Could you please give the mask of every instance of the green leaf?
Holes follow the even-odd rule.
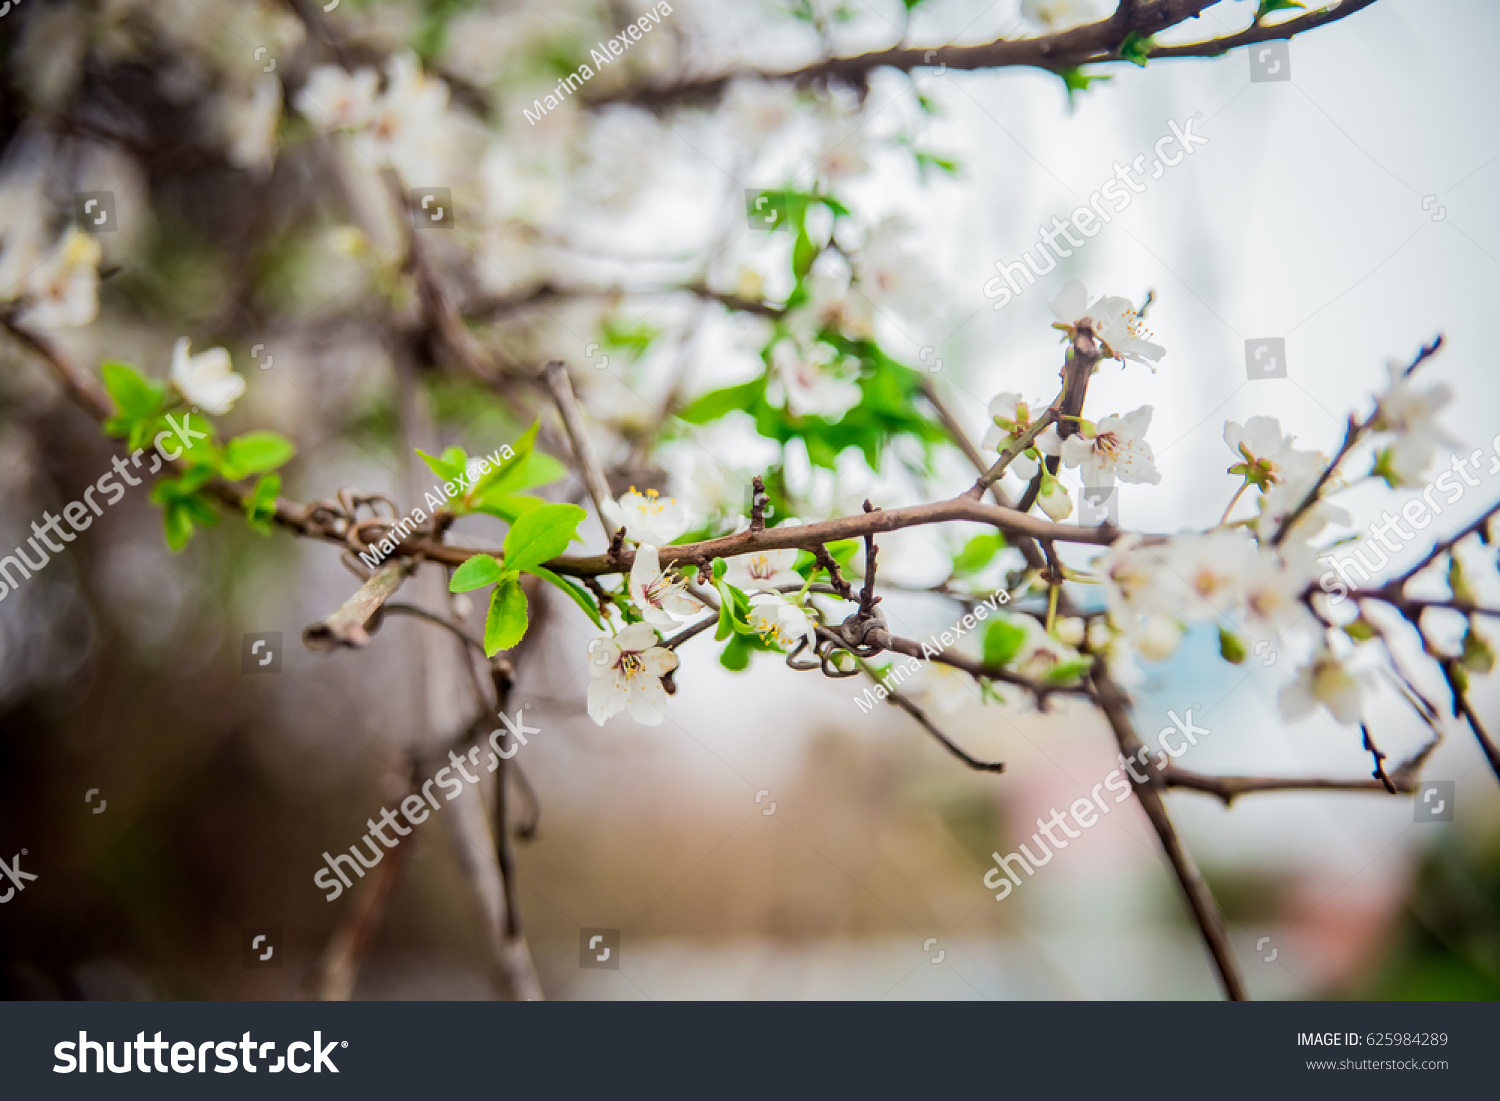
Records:
[[[101,370],[106,388],[119,410],[117,414],[105,421],[103,428],[107,435],[126,439],[130,451],[144,447],[152,434],[152,427],[164,404],[166,391],[165,385],[151,382],[143,377],[134,367],[122,363],[108,362],[102,365]]]
[[[794,244],[792,262],[793,274],[799,282],[807,276],[813,263],[819,254],[820,250],[811,240],[803,229],[799,228]]]
[[[1106,82],[1112,79],[1111,75],[1087,72],[1080,67],[1074,67],[1059,70],[1055,73],[1064,81],[1070,108],[1075,105],[1075,93],[1088,91],[1093,83],[1100,82]]]
[[[510,448],[510,454],[507,458],[503,447],[499,452],[501,458],[473,482],[465,495],[465,499],[474,499],[482,496],[502,479],[510,477],[513,471],[533,453],[540,422],[538,418]],[[530,488],[527,486],[516,486],[515,489]],[[543,484],[535,481],[532,485]]]
[[[639,359],[650,347],[660,334],[658,330],[652,328],[641,322],[633,325],[609,319],[602,325],[602,332],[606,342],[612,347],[626,351],[632,359]]]
[[[183,549],[194,532],[194,525],[190,511],[181,500],[173,500],[166,503],[163,519],[166,540],[170,550],[177,552]]]
[[[997,553],[1005,548],[1006,543],[1003,535],[999,533],[977,535],[971,538],[954,560],[952,572],[956,576],[964,576],[980,572],[991,562]]]
[[[1043,678],[1044,682],[1051,685],[1064,685],[1075,681],[1092,668],[1093,659],[1085,657],[1082,657],[1062,662],[1050,669]]]
[[[530,511],[548,503],[545,499],[532,495],[504,495],[492,491],[480,502],[475,502],[474,510],[496,516],[512,524],[520,517]]]
[[[960,171],[959,161],[921,150],[915,152],[915,162],[919,173],[924,179],[928,171],[937,170],[954,177],[958,176]]]
[[[123,416],[135,419],[154,417],[160,410],[166,391],[165,384],[151,382],[141,375],[132,365],[116,362],[106,362],[100,368],[106,388]]]
[[[985,663],[994,666],[1003,666],[1012,660],[1020,650],[1027,636],[1026,629],[1006,616],[1002,616],[991,621],[984,636],[983,653]]]
[[[1306,5],[1296,0],[1262,0],[1255,16],[1255,22],[1258,23],[1271,13],[1278,10],[1293,9],[1304,9]]]
[[[282,485],[280,475],[269,474],[261,477],[257,482],[251,495],[244,503],[248,524],[261,535],[269,535],[271,531],[271,519],[275,516],[276,500]]]
[[[1141,67],[1146,67],[1153,44],[1149,37],[1144,37],[1135,31],[1131,31],[1119,46],[1118,51],[1121,58]]]
[[[504,544],[505,563],[509,569],[521,570],[543,563],[564,552],[576,536],[577,526],[588,514],[581,506],[564,503],[544,505],[530,510],[516,520],[507,534]]]
[[[494,557],[481,553],[470,557],[456,569],[449,582],[449,592],[465,592],[493,584],[500,580],[506,572]]]
[[[448,456],[457,448],[449,448],[441,458],[429,455],[420,449],[416,449],[416,453],[421,457],[435,475],[445,483],[454,480],[464,472],[465,461],[462,457],[457,464],[450,462]],[[459,455],[463,454],[460,450]]]
[[[486,655],[492,657],[500,651],[514,647],[524,635],[529,624],[526,597],[517,575],[509,574],[496,587],[492,596],[486,621],[484,643]]]
[[[1227,661],[1234,664],[1241,664],[1246,660],[1247,652],[1243,641],[1236,635],[1221,626],[1219,630],[1220,655]]]
[[[225,447],[221,471],[224,477],[235,482],[251,475],[274,470],[289,461],[295,453],[295,447],[289,440],[277,433],[269,431],[255,431],[230,440]]]
[[[172,551],[180,551],[189,541],[197,526],[211,526],[217,523],[218,517],[211,503],[200,494],[182,490],[184,480],[162,479],[153,487],[152,500],[164,506],[163,521],[167,544]]]
[[[497,471],[490,471],[469,496],[477,503],[489,498],[514,495],[524,490],[551,483],[566,475],[567,469],[560,461],[543,452],[533,452],[527,455],[508,461]]]
[[[560,576],[540,565],[529,566],[526,571],[540,577],[569,595],[599,629],[604,629],[604,624],[599,612],[590,596],[580,586],[568,579]]]
[[[734,633],[720,655],[720,662],[723,667],[732,671],[743,671],[748,668],[752,648],[741,635]]]
[[[704,424],[718,419],[734,409],[748,410],[762,402],[766,384],[765,375],[745,383],[709,392],[699,397],[677,415],[689,424]]]
[[[1464,667],[1483,676],[1493,671],[1496,660],[1495,651],[1488,641],[1470,626],[1463,639],[1462,663]]]

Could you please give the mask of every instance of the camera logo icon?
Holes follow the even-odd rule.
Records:
[[[766,231],[772,231],[786,229],[788,225],[785,193],[779,191],[746,189],[745,193],[747,221],[750,228]]]
[[[245,930],[243,949],[243,969],[277,968],[281,966],[283,954],[281,950],[283,936],[281,927],[264,927]]]
[[[413,188],[410,193],[412,218],[414,227],[418,229],[451,229],[456,228],[450,188]]]
[[[579,968],[619,970],[620,933],[617,929],[585,928],[580,931],[580,947]]]
[[[1250,78],[1253,83],[1291,81],[1289,44],[1286,40],[1264,42],[1251,46],[1248,52],[1250,59]]]
[[[114,192],[107,191],[75,193],[74,200],[75,223],[84,231],[91,234],[99,234],[117,231],[118,227],[115,210]]]
[[[1097,526],[1107,522],[1114,526],[1119,527],[1119,495],[1117,487],[1093,487],[1085,486],[1079,492],[1079,502],[1078,523],[1083,526]]]
[[[246,633],[242,638],[242,675],[270,673],[277,673],[281,672],[282,632]]]
[[[1287,377],[1287,367],[1285,337],[1255,338],[1246,340],[1245,345],[1247,379],[1254,380]]]
[[[1454,781],[1424,781],[1420,784],[1414,800],[1414,823],[1450,822],[1454,821],[1455,802],[1455,790],[1456,786]]]

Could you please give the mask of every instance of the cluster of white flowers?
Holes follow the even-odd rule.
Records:
[[[589,649],[592,679],[588,695],[588,713],[599,726],[623,710],[645,725],[658,725],[665,717],[666,694],[661,679],[678,666],[675,652],[659,644],[658,635],[678,630],[681,621],[706,610],[702,602],[687,592],[687,580],[671,567],[661,567],[659,547],[684,534],[692,521],[684,505],[651,489],[642,494],[633,487],[619,499],[601,502],[607,521],[625,529],[625,537],[637,544],[628,582],[629,598],[643,619],[612,635],[592,640]],[[793,548],[756,551],[726,560],[724,580],[750,595],[749,624],[768,642],[791,650],[804,640],[816,647],[816,620],[797,599],[788,599],[779,588],[803,585],[803,577],[792,568],[799,552]],[[749,520],[742,517],[736,531],[748,530]],[[777,527],[800,524],[794,517]]]
[[[55,240],[47,235],[48,214],[40,174],[24,173],[11,178],[0,191],[0,303],[20,302],[17,320],[30,326],[46,329],[87,326],[98,314],[99,265],[103,255],[97,238],[71,227]]]
[[[1385,474],[1393,484],[1405,485],[1419,484],[1431,463],[1439,446],[1456,449],[1463,446],[1436,422],[1436,414],[1453,399],[1452,389],[1445,383],[1439,383],[1422,390],[1415,387],[1402,364],[1393,360],[1387,363],[1389,386],[1377,399],[1377,415],[1372,427],[1375,431],[1391,434],[1391,441],[1378,458],[1376,470]]]
[[[378,95],[379,78],[375,71],[365,66],[352,74],[337,66],[325,65],[314,69],[294,102],[297,110],[317,132],[348,132],[360,147],[377,162],[395,168],[406,181],[415,180],[445,155],[452,128],[447,113],[450,92],[445,82],[424,74],[416,57],[409,53],[392,56],[386,64],[386,88]]]
[[[1349,514],[1324,498],[1346,484],[1338,470],[1326,477],[1328,455],[1299,448],[1274,417],[1256,416],[1243,423],[1226,421],[1223,439],[1236,460],[1228,469],[1244,481],[1219,526],[1207,532],[1150,540],[1125,536],[1094,563],[1106,595],[1108,627],[1089,639],[1091,649],[1128,672],[1133,656],[1156,662],[1172,656],[1191,622],[1215,622],[1228,634],[1227,647],[1244,649],[1243,637],[1280,646],[1290,632],[1316,637],[1316,648],[1278,698],[1288,721],[1303,717],[1319,702],[1342,722],[1358,722],[1368,681],[1350,637],[1324,630],[1305,602],[1319,570],[1313,541],[1329,526],[1349,523]],[[1050,424],[1008,468],[1025,482],[1042,475],[1038,504],[1055,520],[1071,514],[1071,501],[1041,463],[1049,455],[1078,471],[1084,486],[1105,488],[1120,482],[1156,484],[1161,480],[1146,435],[1153,409],[1147,404],[1131,413],[1078,422],[1073,432]],[[1457,446],[1435,418],[1453,396],[1446,384],[1415,388],[1405,367],[1393,361],[1369,428],[1380,436],[1374,472],[1396,486],[1421,479],[1439,448]],[[1110,295],[1095,299],[1075,280],[1051,304],[1058,325],[1071,339],[1086,322],[1109,358],[1155,365],[1165,350],[1150,340],[1128,300]],[[1035,425],[1040,404],[1009,390],[992,399],[984,448],[999,453],[1013,447]],[[1231,521],[1234,504],[1250,489],[1256,490],[1258,513],[1248,520]],[[1051,637],[1061,645],[1076,644],[1059,623]]]

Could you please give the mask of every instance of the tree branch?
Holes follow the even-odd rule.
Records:
[[[1216,967],[1227,997],[1237,1001],[1248,1000],[1248,995],[1230,944],[1222,913],[1192,859],[1178,837],[1167,811],[1159,787],[1161,779],[1149,776],[1144,784],[1131,775],[1132,786],[1155,831],[1176,875]],[[1122,752],[1127,759],[1135,758],[1143,747],[1133,728],[1128,712],[1128,700],[1109,675],[1103,659],[1097,657],[1090,676],[1095,688],[1095,700],[1109,722]]]

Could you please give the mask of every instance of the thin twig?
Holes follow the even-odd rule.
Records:
[[[325,651],[340,648],[362,648],[369,643],[369,635],[364,628],[379,612],[385,601],[395,593],[416,567],[415,560],[397,560],[384,565],[332,615],[305,628],[302,635],[304,644],[308,649]]]
[[[603,469],[589,439],[565,364],[559,360],[553,360],[543,369],[543,378],[556,403],[565,431],[601,524],[607,537],[614,538],[620,529],[608,519],[604,510],[604,503],[612,499]]]
[[[1160,779],[1149,777],[1144,784],[1131,775],[1132,786],[1155,831],[1181,886],[1195,920],[1212,957],[1227,996],[1235,1001],[1248,1000],[1248,994],[1229,940],[1222,913],[1191,856],[1181,842],[1167,812],[1159,787]],[[1127,759],[1135,758],[1143,747],[1133,727],[1127,710],[1128,700],[1111,678],[1103,659],[1096,658],[1090,677],[1095,687],[1095,699],[1114,732],[1121,751]]]

